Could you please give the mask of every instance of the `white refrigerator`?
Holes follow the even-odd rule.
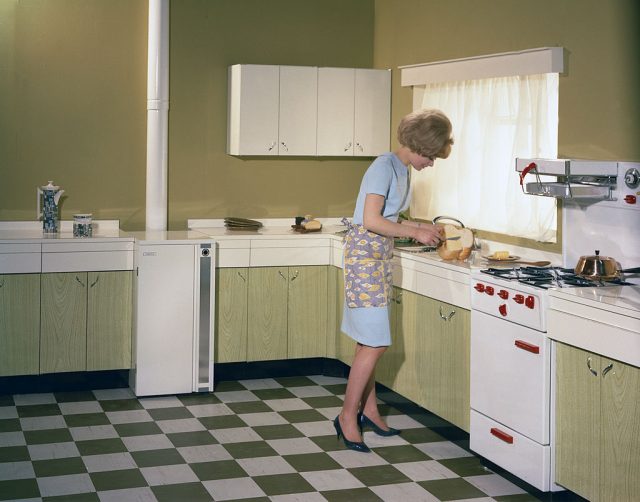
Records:
[[[213,367],[215,284],[215,242],[208,239],[187,238],[190,232],[144,232],[136,239],[135,260],[135,294],[133,350],[133,365],[130,375],[130,384],[136,396],[163,395],[213,391]]]

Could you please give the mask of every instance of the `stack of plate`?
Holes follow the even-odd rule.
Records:
[[[262,227],[262,223],[258,221],[254,220],[247,219],[234,217],[228,217],[224,219],[225,227],[230,230],[234,230],[255,231]]]

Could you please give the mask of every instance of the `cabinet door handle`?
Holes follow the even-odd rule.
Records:
[[[362,145],[358,142],[357,141],[356,145],[360,152],[363,152],[364,150]]]
[[[285,281],[288,280],[287,277],[286,278],[280,270],[278,270],[278,273]]]
[[[99,282],[100,276],[97,276],[96,280],[92,283],[91,282],[90,287],[93,287]]]
[[[602,369],[602,377],[604,378],[609,371],[613,368],[613,363],[608,364],[606,367]],[[614,373],[615,375],[615,372]]]
[[[586,361],[587,362],[587,366],[592,375],[597,376],[598,374],[591,366],[592,358],[589,356]]]
[[[5,282],[4,278],[3,277],[2,282],[0,285],[0,289],[1,288],[4,286]]]
[[[509,444],[513,444],[514,440],[513,436],[510,435],[502,431],[497,428],[490,428],[490,433],[499,439]]]
[[[76,274],[75,278],[78,283],[83,287],[86,287],[84,283],[80,280],[78,276]]]
[[[402,304],[402,298],[403,294],[402,291],[399,291],[397,295],[394,299],[395,303],[400,304]]]
[[[287,152],[288,152],[288,148],[285,142],[281,142],[281,144],[285,150]]]
[[[352,146],[352,142],[350,142],[345,146],[344,151],[347,152]]]
[[[272,151],[275,146],[276,146],[277,142],[275,141],[273,141],[270,145],[268,149],[268,151]]]
[[[291,282],[292,282],[296,279],[298,278],[299,272],[298,270],[295,270],[293,277],[291,278]]]
[[[457,311],[453,310],[447,315],[444,314],[442,305],[441,307],[440,305],[439,313],[442,320],[443,319],[445,321],[450,321],[453,316],[454,316],[456,312]]]
[[[244,277],[240,271],[237,271],[238,276],[245,282],[246,282],[246,278]]]

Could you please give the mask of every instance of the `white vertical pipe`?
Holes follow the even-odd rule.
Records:
[[[167,192],[168,138],[169,82],[169,0],[149,0],[148,27],[148,69],[147,92],[147,148],[146,191],[146,230],[167,230]]]

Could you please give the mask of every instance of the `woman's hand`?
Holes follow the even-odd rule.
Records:
[[[437,246],[444,238],[444,230],[442,226],[425,223],[421,223],[415,227],[415,233],[414,240],[429,246]]]

